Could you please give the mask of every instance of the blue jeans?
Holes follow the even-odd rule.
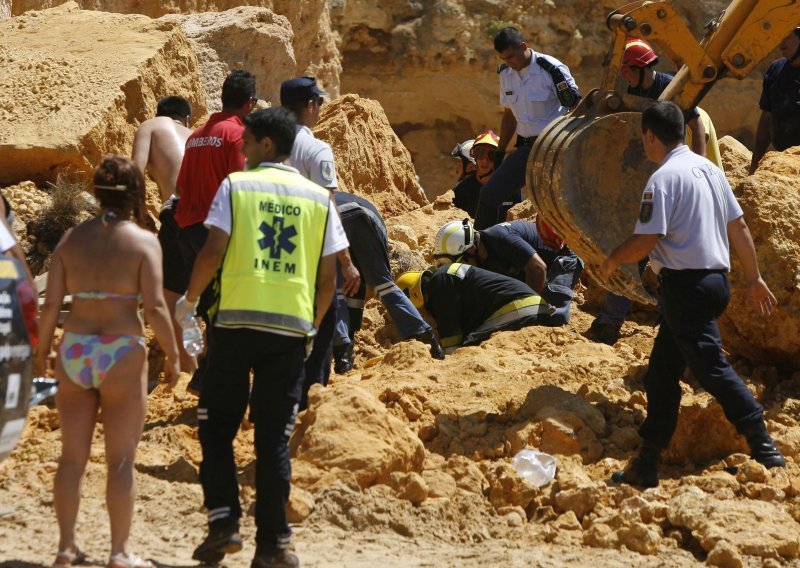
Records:
[[[728,420],[741,432],[754,424],[763,422],[763,409],[724,356],[716,318],[722,314],[730,299],[730,290],[727,275],[724,271],[695,270],[673,271],[664,268],[661,273],[660,302],[662,316],[658,334],[650,356],[649,367],[644,379],[647,396],[647,416],[639,431],[643,439],[663,449],[668,445],[677,425],[681,396],[680,380],[687,365],[703,388],[719,402]]]
[[[584,263],[577,255],[572,254],[557,257],[548,268],[546,276],[546,281],[542,296],[555,310],[550,316],[550,325],[557,326],[563,325],[569,322],[571,305],[573,297],[573,289],[582,274]]]

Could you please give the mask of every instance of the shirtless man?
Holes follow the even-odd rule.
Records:
[[[158,185],[163,203],[159,218],[161,223],[158,237],[163,253],[164,294],[170,311],[174,318],[175,303],[186,290],[189,276],[179,251],[177,242],[178,226],[174,219],[175,210],[178,199],[176,192],[176,182],[184,154],[185,144],[192,131],[188,126],[191,116],[191,105],[186,99],[176,96],[169,96],[158,101],[156,117],[146,120],[139,126],[134,139],[132,160],[144,173],[146,169]],[[173,319],[173,325],[180,350],[180,362],[182,370],[192,372],[197,363],[183,351],[181,336],[182,332],[177,322]]]

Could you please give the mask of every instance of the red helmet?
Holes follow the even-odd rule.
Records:
[[[658,57],[654,52],[650,44],[644,40],[635,38],[629,38],[626,43],[623,59],[623,65],[641,68],[645,68],[658,62]]]

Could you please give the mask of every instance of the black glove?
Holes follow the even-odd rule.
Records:
[[[433,330],[429,330],[415,336],[415,338],[430,346],[430,353],[433,358],[442,360],[445,358],[445,354]]]

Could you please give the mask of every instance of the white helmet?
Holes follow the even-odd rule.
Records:
[[[476,165],[476,160],[471,154],[471,150],[475,142],[472,138],[461,143],[457,143],[451,152],[451,156],[454,158],[459,158],[465,161]]]
[[[470,220],[465,218],[463,221],[451,221],[444,225],[438,232],[436,236],[433,251],[433,255],[436,262],[439,266],[460,260],[467,250],[474,245],[476,233]]]

